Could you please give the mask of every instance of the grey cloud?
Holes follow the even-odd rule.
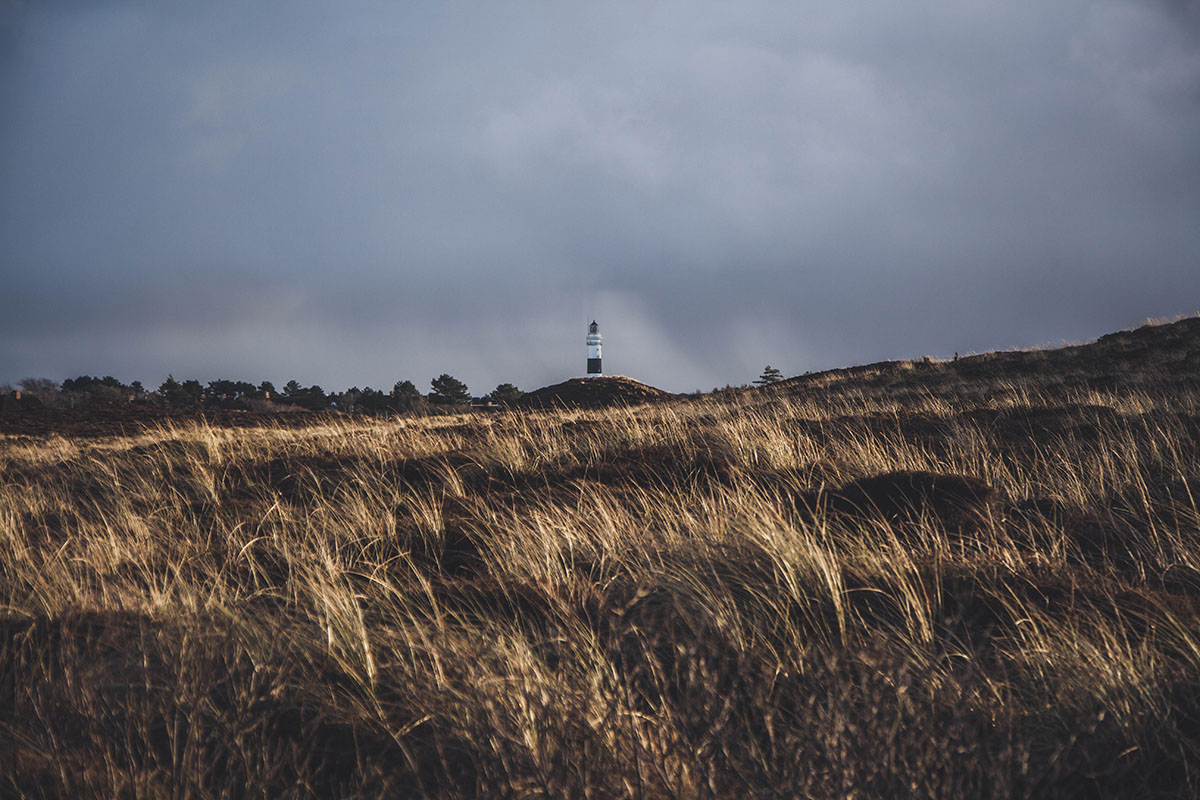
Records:
[[[0,295],[0,380],[103,370],[151,382],[167,373],[317,381],[330,388],[453,372],[480,391],[510,379],[528,389],[579,372],[583,324],[601,316],[612,368],[676,391],[749,380],[767,361],[795,372],[847,363],[1087,338],[1155,316],[1194,311],[1200,283],[1200,44],[1195,3],[1070,2],[989,6],[923,2],[893,8],[864,3],[615,4],[571,7],[298,3],[186,6],[131,2],[23,5],[0,29],[15,44],[0,61]]]

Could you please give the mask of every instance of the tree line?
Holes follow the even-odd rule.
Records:
[[[155,389],[148,389],[139,381],[125,383],[112,376],[99,377],[84,375],[58,383],[48,378],[27,378],[17,383],[22,395],[48,406],[70,408],[128,403],[147,404],[178,410],[220,408],[258,410],[292,406],[310,410],[333,410],[374,414],[424,412],[474,403],[512,406],[525,394],[513,384],[504,382],[483,397],[473,397],[467,385],[449,374],[444,373],[430,381],[431,392],[422,393],[411,380],[398,380],[389,391],[369,387],[353,387],[341,392],[327,392],[319,385],[305,386],[292,379],[279,389],[269,380],[254,383],[240,380],[218,379],[204,384],[194,379],[178,380],[171,374]],[[14,392],[13,386],[2,385],[0,395]]]
[[[482,397],[474,397],[466,384],[444,372],[430,381],[431,392],[422,393],[411,380],[398,380],[389,391],[355,386],[341,392],[328,393],[319,385],[304,386],[292,379],[279,389],[269,380],[253,383],[239,380],[217,379],[204,384],[194,379],[179,381],[171,374],[155,389],[147,389],[139,380],[126,384],[112,376],[97,377],[85,375],[59,382],[47,378],[26,378],[17,383],[22,394],[48,406],[72,408],[98,404],[144,403],[177,410],[216,408],[269,410],[281,407],[297,407],[310,410],[334,410],[375,414],[429,412],[476,402],[505,407],[515,405],[525,393],[512,383],[501,383]],[[767,365],[760,376],[752,383],[756,386],[769,386],[784,379],[780,369]],[[714,388],[714,394],[748,388],[745,384],[739,387]],[[13,393],[13,386],[0,383],[0,395]]]

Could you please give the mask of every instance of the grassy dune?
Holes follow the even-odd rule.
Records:
[[[0,793],[34,796],[791,797],[1192,797],[1200,793],[1200,458],[1200,319],[1119,334],[1083,347],[932,362],[896,362],[801,377],[771,388],[606,410],[540,411],[381,420],[314,415],[312,424],[227,427],[201,419],[160,423],[122,437],[2,436],[0,452]]]

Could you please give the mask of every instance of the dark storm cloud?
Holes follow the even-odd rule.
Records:
[[[453,373],[481,392],[504,380],[529,388],[580,372],[583,326],[595,316],[605,332],[607,367],[680,391],[750,379],[769,361],[792,373],[846,363],[1083,339],[1154,316],[1197,311],[1200,289],[1200,16],[1195,2],[1073,2],[1053,4],[843,3],[598,4],[584,9],[533,3],[481,9],[457,4],[287,4],[29,3],[0,6],[0,287],[0,380],[103,372],[158,383],[166,374],[321,382],[328,389]]]

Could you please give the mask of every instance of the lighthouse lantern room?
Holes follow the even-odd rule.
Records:
[[[588,334],[586,339],[587,347],[587,374],[589,377],[594,376],[598,376],[602,374],[601,363],[602,337],[600,333],[598,324],[593,320],[588,329]]]

